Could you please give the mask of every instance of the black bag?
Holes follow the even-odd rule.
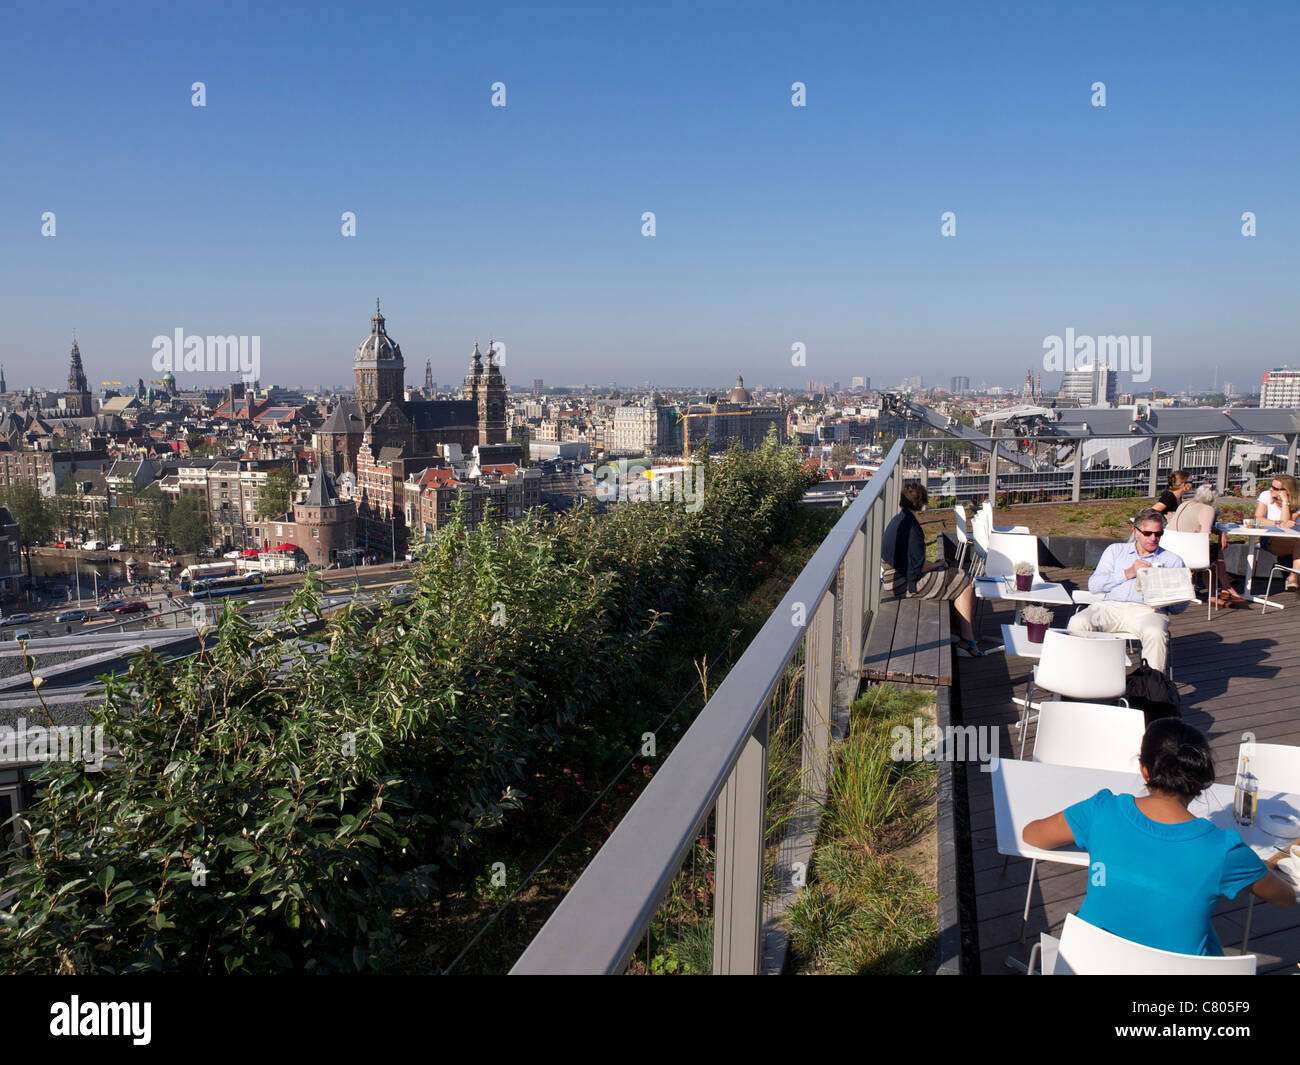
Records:
[[[1140,665],[1127,677],[1126,699],[1130,706],[1143,710],[1147,725],[1161,717],[1181,717],[1180,697],[1176,687],[1164,674],[1151,668],[1143,658]]]

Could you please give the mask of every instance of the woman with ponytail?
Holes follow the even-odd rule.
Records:
[[[1059,813],[1030,823],[1021,833],[1025,843],[1045,849],[1074,845],[1088,851],[1090,866],[1088,893],[1077,916],[1091,924],[1136,943],[1184,954],[1221,955],[1223,951],[1210,919],[1219,895],[1234,897],[1245,887],[1264,900],[1281,905],[1295,904],[1295,892],[1246,845],[1236,831],[1223,829],[1188,812],[1189,803],[1214,782],[1215,772],[1210,748],[1200,732],[1174,717],[1154,721],[1146,730],[1138,760],[1148,790],[1145,796],[1116,795],[1105,789]]]

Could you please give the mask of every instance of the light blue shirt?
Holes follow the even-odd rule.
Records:
[[[1185,562],[1173,552],[1160,548],[1147,556],[1138,556],[1135,542],[1113,544],[1105,550],[1096,569],[1089,579],[1088,588],[1092,593],[1104,593],[1107,600],[1140,603],[1144,602],[1135,577],[1131,579],[1125,577],[1125,573],[1139,558],[1167,568],[1185,568]],[[1163,612],[1180,613],[1186,610],[1190,603],[1182,603],[1160,608]]]
[[[1115,795],[1106,789],[1063,811],[1077,845],[1088,852],[1092,876],[1078,917],[1123,938],[1160,949],[1188,954],[1220,955],[1223,951],[1210,919],[1219,895],[1234,897],[1266,874],[1266,866],[1234,830],[1222,830],[1202,817],[1174,824],[1153,821],[1140,812],[1131,794]]]

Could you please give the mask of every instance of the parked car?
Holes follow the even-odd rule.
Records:
[[[96,611],[99,613],[114,612],[126,602],[122,600],[114,599],[101,604],[97,606]]]
[[[26,628],[19,628],[14,634],[14,640],[17,641],[28,640],[32,639],[32,633]]]
[[[139,613],[148,611],[149,607],[147,603],[142,601],[132,601],[124,603],[116,608],[114,612],[119,615]]]
[[[124,549],[123,544],[119,542],[108,545],[108,550],[111,552],[122,552]]]
[[[105,542],[98,540],[87,540],[82,545],[82,549],[88,551],[101,551],[105,549]]]
[[[70,542],[65,540],[61,540],[54,543],[54,547],[58,549],[67,549],[71,547]]]
[[[56,622],[63,623],[78,621],[85,621],[89,615],[87,611],[79,609],[75,609],[60,613],[56,617]]]
[[[32,618],[31,613],[15,613],[4,618],[0,623],[6,626],[31,622]]]

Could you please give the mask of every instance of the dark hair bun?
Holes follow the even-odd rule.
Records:
[[[1212,754],[1206,739],[1200,732],[1177,718],[1160,718],[1150,724],[1144,736],[1139,759],[1148,771],[1148,789],[1172,792],[1186,799],[1195,798],[1215,781],[1215,772]]]

